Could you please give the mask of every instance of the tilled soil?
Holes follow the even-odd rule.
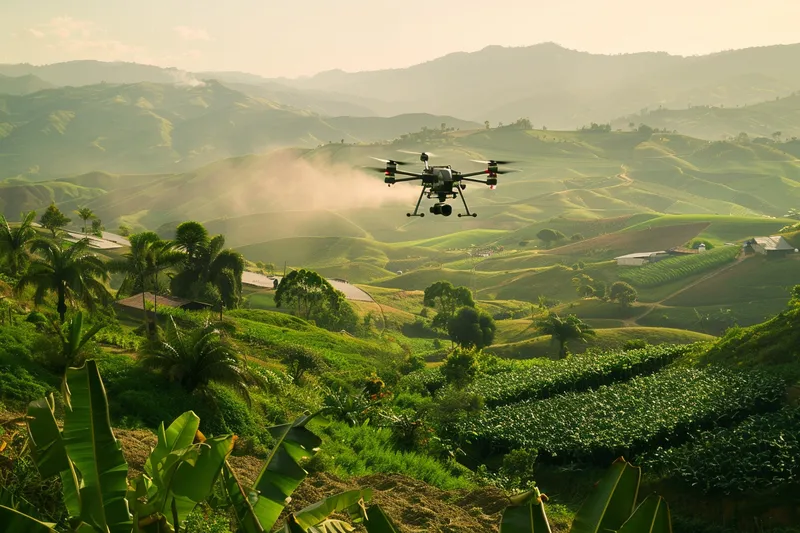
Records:
[[[371,502],[380,504],[386,513],[404,533],[455,533],[459,532],[486,533],[498,531],[501,512],[509,502],[503,491],[496,488],[488,487],[472,490],[444,491],[420,481],[399,474],[377,474],[351,479],[345,481],[326,473],[314,473],[305,480],[294,493],[287,511],[295,511],[329,496],[348,490],[370,488],[373,493]],[[129,476],[134,477],[140,473],[152,447],[156,445],[156,436],[149,431],[116,429],[115,436],[121,441],[124,454],[129,466]],[[250,456],[231,456],[228,461],[242,483],[253,484],[265,460]]]

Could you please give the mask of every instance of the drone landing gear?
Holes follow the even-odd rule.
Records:
[[[463,216],[470,216],[474,218],[477,217],[477,213],[470,213],[469,209],[464,196],[463,192],[459,193],[460,198],[461,197],[463,205],[464,205],[466,213],[464,214],[459,213],[458,216],[459,218]]]
[[[418,213],[418,210],[422,199],[426,191],[427,187],[423,186],[423,188],[421,192],[415,207],[415,209],[413,213],[407,213],[407,217],[417,216],[420,217],[425,217],[424,213]]]

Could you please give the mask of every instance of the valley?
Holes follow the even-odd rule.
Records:
[[[800,278],[800,119],[795,110],[800,79],[785,64],[800,54],[797,44],[687,57],[650,53],[607,56],[542,45],[454,54],[404,69],[274,79],[246,73],[178,70],[138,64],[81,61],[50,65],[0,65],[0,522],[62,533],[82,530],[235,532],[318,531],[431,531],[540,531],[634,531],[639,519],[674,533],[792,533],[800,521],[797,493]],[[435,199],[422,198],[421,217],[407,217],[420,193],[419,184],[386,185],[380,160],[405,161],[404,171],[419,172],[424,151],[432,164],[492,175],[486,160],[509,160],[495,188],[471,182],[458,189],[478,217],[435,216],[428,209]],[[483,79],[467,86],[473,68],[490,66],[508,81],[496,90]],[[462,91],[445,98],[419,79],[464,83]],[[593,512],[615,498],[627,501],[624,513]],[[587,89],[584,77],[603,71],[602,81]],[[87,509],[96,504],[107,510],[101,519]]]

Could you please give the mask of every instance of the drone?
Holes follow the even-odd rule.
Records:
[[[517,170],[499,170],[498,166],[512,163],[511,161],[485,160],[471,160],[487,166],[485,170],[463,173],[453,169],[450,165],[440,166],[433,166],[428,163],[431,153],[422,152],[419,155],[424,167],[420,174],[397,169],[396,167],[409,164],[401,161],[371,158],[385,163],[385,168],[371,167],[372,170],[384,172],[384,182],[390,187],[395,183],[421,180],[422,189],[413,213],[406,213],[408,217],[424,217],[425,213],[419,213],[420,202],[426,195],[428,199],[436,197],[438,201],[430,209],[430,213],[447,217],[451,215],[453,211],[452,205],[446,203],[447,199],[454,199],[460,196],[466,213],[458,213],[458,217],[466,216],[477,217],[477,213],[470,212],[463,192],[467,186],[465,182],[483,183],[493,189],[497,186],[497,175],[513,172]],[[472,178],[481,175],[487,175],[485,180]],[[409,176],[396,179],[396,175]],[[416,152],[404,152],[416,154]]]

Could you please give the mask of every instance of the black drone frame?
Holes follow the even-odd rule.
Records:
[[[504,161],[474,161],[487,164],[486,170],[463,173],[450,169],[453,177],[453,188],[450,192],[432,191],[436,181],[436,175],[427,172],[430,168],[428,164],[428,154],[422,153],[419,159],[424,163],[426,172],[421,173],[410,172],[397,169],[397,165],[401,165],[406,163],[390,160],[380,160],[386,163],[385,174],[385,183],[390,186],[396,183],[422,180],[422,190],[420,194],[413,213],[407,213],[407,217],[424,217],[426,213],[420,213],[419,208],[423,197],[432,198],[435,194],[438,198],[441,205],[446,199],[460,197],[465,209],[465,213],[458,213],[458,217],[466,216],[477,217],[477,213],[471,212],[465,199],[464,190],[467,185],[461,182],[470,182],[493,186],[497,185],[497,175],[511,171],[504,171],[498,170],[498,165],[509,163]],[[486,180],[474,179],[473,176],[487,175]],[[395,178],[396,175],[409,176],[404,178]]]

